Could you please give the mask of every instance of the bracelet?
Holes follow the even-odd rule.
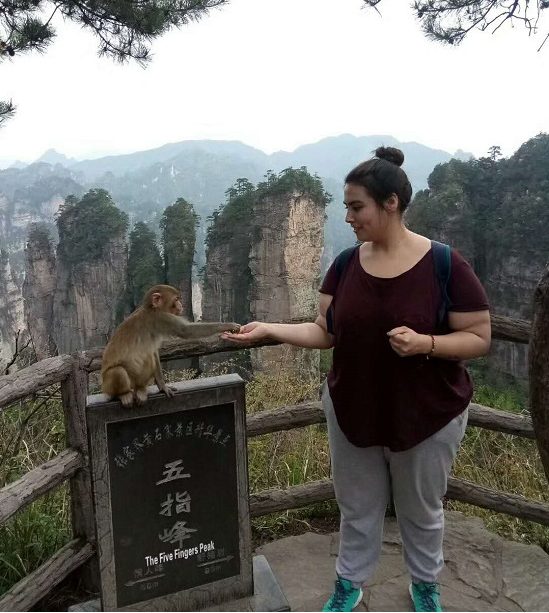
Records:
[[[431,334],[427,335],[430,336],[432,345],[431,344],[431,348],[428,354],[426,354],[426,358],[429,359],[432,354],[434,353],[435,347],[435,339],[433,335]]]

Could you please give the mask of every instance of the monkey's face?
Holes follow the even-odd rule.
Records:
[[[180,316],[183,311],[183,307],[180,296],[179,295],[175,295],[172,299],[169,309],[170,312],[174,314]]]
[[[144,299],[144,306],[170,313],[177,315],[181,315],[183,311],[183,307],[180,294],[175,288],[165,285],[157,285],[148,292]]]

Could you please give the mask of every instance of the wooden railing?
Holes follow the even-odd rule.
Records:
[[[0,413],[5,408],[53,384],[61,383],[61,394],[65,417],[68,448],[52,459],[0,490],[0,525],[22,509],[66,480],[70,480],[73,539],[44,564],[13,587],[0,600],[0,611],[27,611],[73,571],[85,569],[90,587],[97,587],[94,525],[87,446],[85,407],[89,373],[100,369],[102,349],[93,349],[74,354],[48,358],[12,374],[0,377]],[[549,526],[549,506],[536,501],[483,487],[455,478],[450,478],[447,497]],[[282,510],[291,509],[334,498],[333,486],[330,478],[281,490],[273,490],[252,494],[250,498],[251,515],[256,517]],[[251,437],[325,422],[320,402],[308,402],[299,405],[283,407],[247,416],[247,436]],[[469,425],[534,439],[536,435],[531,418],[473,404],[469,413]],[[235,350],[235,345],[215,338],[198,341],[173,341],[162,347],[161,356],[164,361]],[[528,343],[533,333],[530,322],[492,315],[492,334],[494,339]],[[274,342],[262,342],[248,345],[254,347],[278,344]],[[546,321],[537,319],[537,326],[544,326]]]

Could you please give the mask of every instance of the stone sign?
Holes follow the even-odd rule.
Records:
[[[118,401],[108,401],[104,395],[89,396],[87,414],[103,610],[164,610],[179,611],[199,609],[251,595],[253,586],[245,428],[244,382],[237,374],[177,383],[175,397],[167,399],[163,394],[152,394],[144,406],[124,410]]]

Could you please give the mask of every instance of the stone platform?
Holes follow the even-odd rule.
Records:
[[[446,528],[444,550],[446,565],[440,577],[442,608],[447,611],[549,611],[549,555],[537,546],[507,541],[486,529],[481,519],[466,517],[457,512],[446,512]],[[285,538],[262,546],[255,552],[266,557],[293,611],[321,611],[333,588],[335,559],[338,547],[339,533],[328,535],[308,533],[298,536]],[[414,611],[408,593],[409,577],[403,562],[401,542],[395,520],[387,517],[381,559],[377,570],[365,589],[363,602],[354,611]]]
[[[444,550],[446,565],[440,577],[441,601],[444,611],[549,611],[549,555],[537,546],[508,541],[487,530],[481,519],[468,517],[456,512],[446,512],[446,528]],[[276,580],[270,579],[259,591],[266,596],[247,603],[237,602],[210,610],[239,611],[262,611],[287,610],[286,598],[291,611],[321,611],[333,588],[335,559],[338,548],[339,534],[307,534],[284,538],[264,545],[255,551],[254,565],[264,557]],[[364,590],[364,600],[354,611],[414,611],[408,592],[409,578],[402,559],[402,546],[395,519],[386,518],[382,555],[376,572]],[[99,611],[98,600],[87,604],[89,608],[71,608],[82,611]],[[283,595],[278,590],[279,584]]]

